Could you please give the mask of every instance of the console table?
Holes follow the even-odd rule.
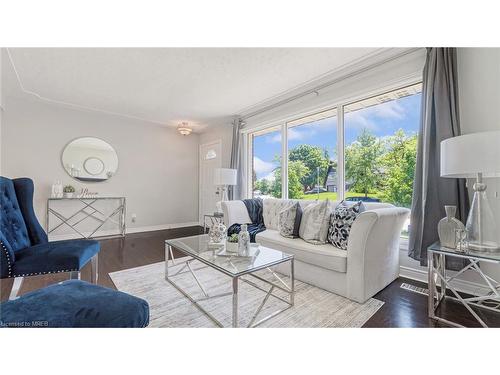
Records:
[[[104,197],[82,198],[75,197],[73,198],[51,198],[47,199],[46,228],[47,234],[49,235],[59,228],[65,226],[69,228],[83,238],[95,238],[98,231],[107,223],[111,223],[117,226],[118,234],[100,236],[103,237],[124,237],[126,228],[125,218],[126,208],[126,201],[125,197]],[[112,202],[116,202],[115,206],[108,212],[101,207],[102,203]],[[58,222],[51,227],[51,218],[57,218]]]
[[[478,252],[467,249],[463,251],[442,246],[438,243],[435,243],[428,248],[428,285],[429,289],[428,300],[428,314],[429,318],[436,320],[455,327],[464,327],[461,325],[440,317],[436,315],[436,311],[440,303],[445,299],[450,299],[461,303],[479,323],[483,327],[487,327],[486,324],[476,312],[473,307],[485,309],[500,313],[500,283],[490,276],[485,273],[479,266],[479,262],[483,262],[500,264],[500,253],[496,253]],[[453,280],[468,270],[474,271],[484,280],[484,287],[489,291],[483,295],[468,297],[462,297],[451,284]],[[469,262],[465,267],[452,276],[446,276],[445,260],[447,256],[466,258]],[[451,291],[453,296],[446,295],[446,289]],[[437,289],[437,283],[440,287],[440,290]]]

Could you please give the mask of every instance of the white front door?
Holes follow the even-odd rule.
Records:
[[[199,212],[200,216],[199,220],[201,225],[203,225],[203,216],[206,214],[213,214],[216,210],[216,204],[220,199],[217,193],[217,188],[214,183],[214,172],[216,168],[221,168],[222,164],[221,153],[222,148],[220,139],[217,141],[200,145],[200,151],[199,176],[200,184],[199,189],[200,193]]]

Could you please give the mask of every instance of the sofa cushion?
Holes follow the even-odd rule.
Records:
[[[340,249],[347,250],[348,241],[351,228],[356,218],[360,213],[366,211],[362,201],[349,204],[343,200],[335,209],[330,218],[328,234],[328,242]]]
[[[299,238],[299,232],[300,224],[302,216],[302,208],[298,202],[290,207],[280,212],[279,217],[279,229],[280,233],[283,237],[292,238]]]
[[[68,240],[45,243],[26,248],[16,252],[16,259],[12,269],[12,273],[14,277],[61,272],[76,271],[81,269],[93,256],[99,252],[100,248],[99,242],[94,240],[85,240]]]
[[[27,247],[31,245],[26,225],[20,209],[14,186],[13,181],[7,178],[0,176],[0,230],[4,235],[14,252]]]
[[[283,210],[289,207],[298,202],[303,210],[310,205],[313,205],[317,202],[314,200],[308,200],[286,199],[267,198],[263,200],[263,215],[265,226],[270,229],[279,230],[279,213]],[[336,201],[330,201],[331,208],[333,209],[338,202]]]
[[[300,226],[299,233],[300,238],[308,242],[315,244],[325,244],[327,239],[329,220],[331,212],[329,201],[328,199],[326,200],[317,202],[316,204],[307,206],[304,210]]]
[[[347,269],[347,252],[343,250],[335,248],[330,244],[318,245],[310,244],[299,238],[293,239],[282,237],[277,230],[268,229],[256,235],[256,241],[263,246],[282,251],[294,255],[297,260],[331,270],[345,273]]]
[[[88,328],[141,328],[147,326],[149,322],[149,307],[146,301],[128,294],[77,280],[70,280],[28,293],[17,299],[2,303],[0,307],[2,314],[0,318],[0,326],[7,327],[56,327],[75,328],[79,327]]]

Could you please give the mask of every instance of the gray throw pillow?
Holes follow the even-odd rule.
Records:
[[[283,210],[279,214],[279,227],[280,235],[284,237],[291,238],[295,238],[299,237],[299,230],[302,214],[302,209],[299,203],[297,203]]]
[[[348,203],[342,200],[331,215],[328,233],[328,242],[340,249],[347,250],[348,241],[351,228],[356,218],[361,212],[366,211],[362,201],[354,203]]]
[[[304,208],[298,236],[307,242],[315,244],[325,244],[327,239],[329,220],[331,211],[328,199],[323,201],[320,201],[314,204],[311,204]]]

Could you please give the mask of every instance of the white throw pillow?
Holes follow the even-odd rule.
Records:
[[[281,236],[288,238],[295,238],[299,237],[299,229],[302,216],[302,209],[299,203],[297,201],[294,205],[287,208],[283,210],[279,213],[279,231]]]
[[[327,200],[317,202],[316,204],[311,204],[304,208],[299,231],[299,236],[307,242],[315,244],[325,244],[327,239],[329,223],[329,219],[331,212],[329,201]]]

